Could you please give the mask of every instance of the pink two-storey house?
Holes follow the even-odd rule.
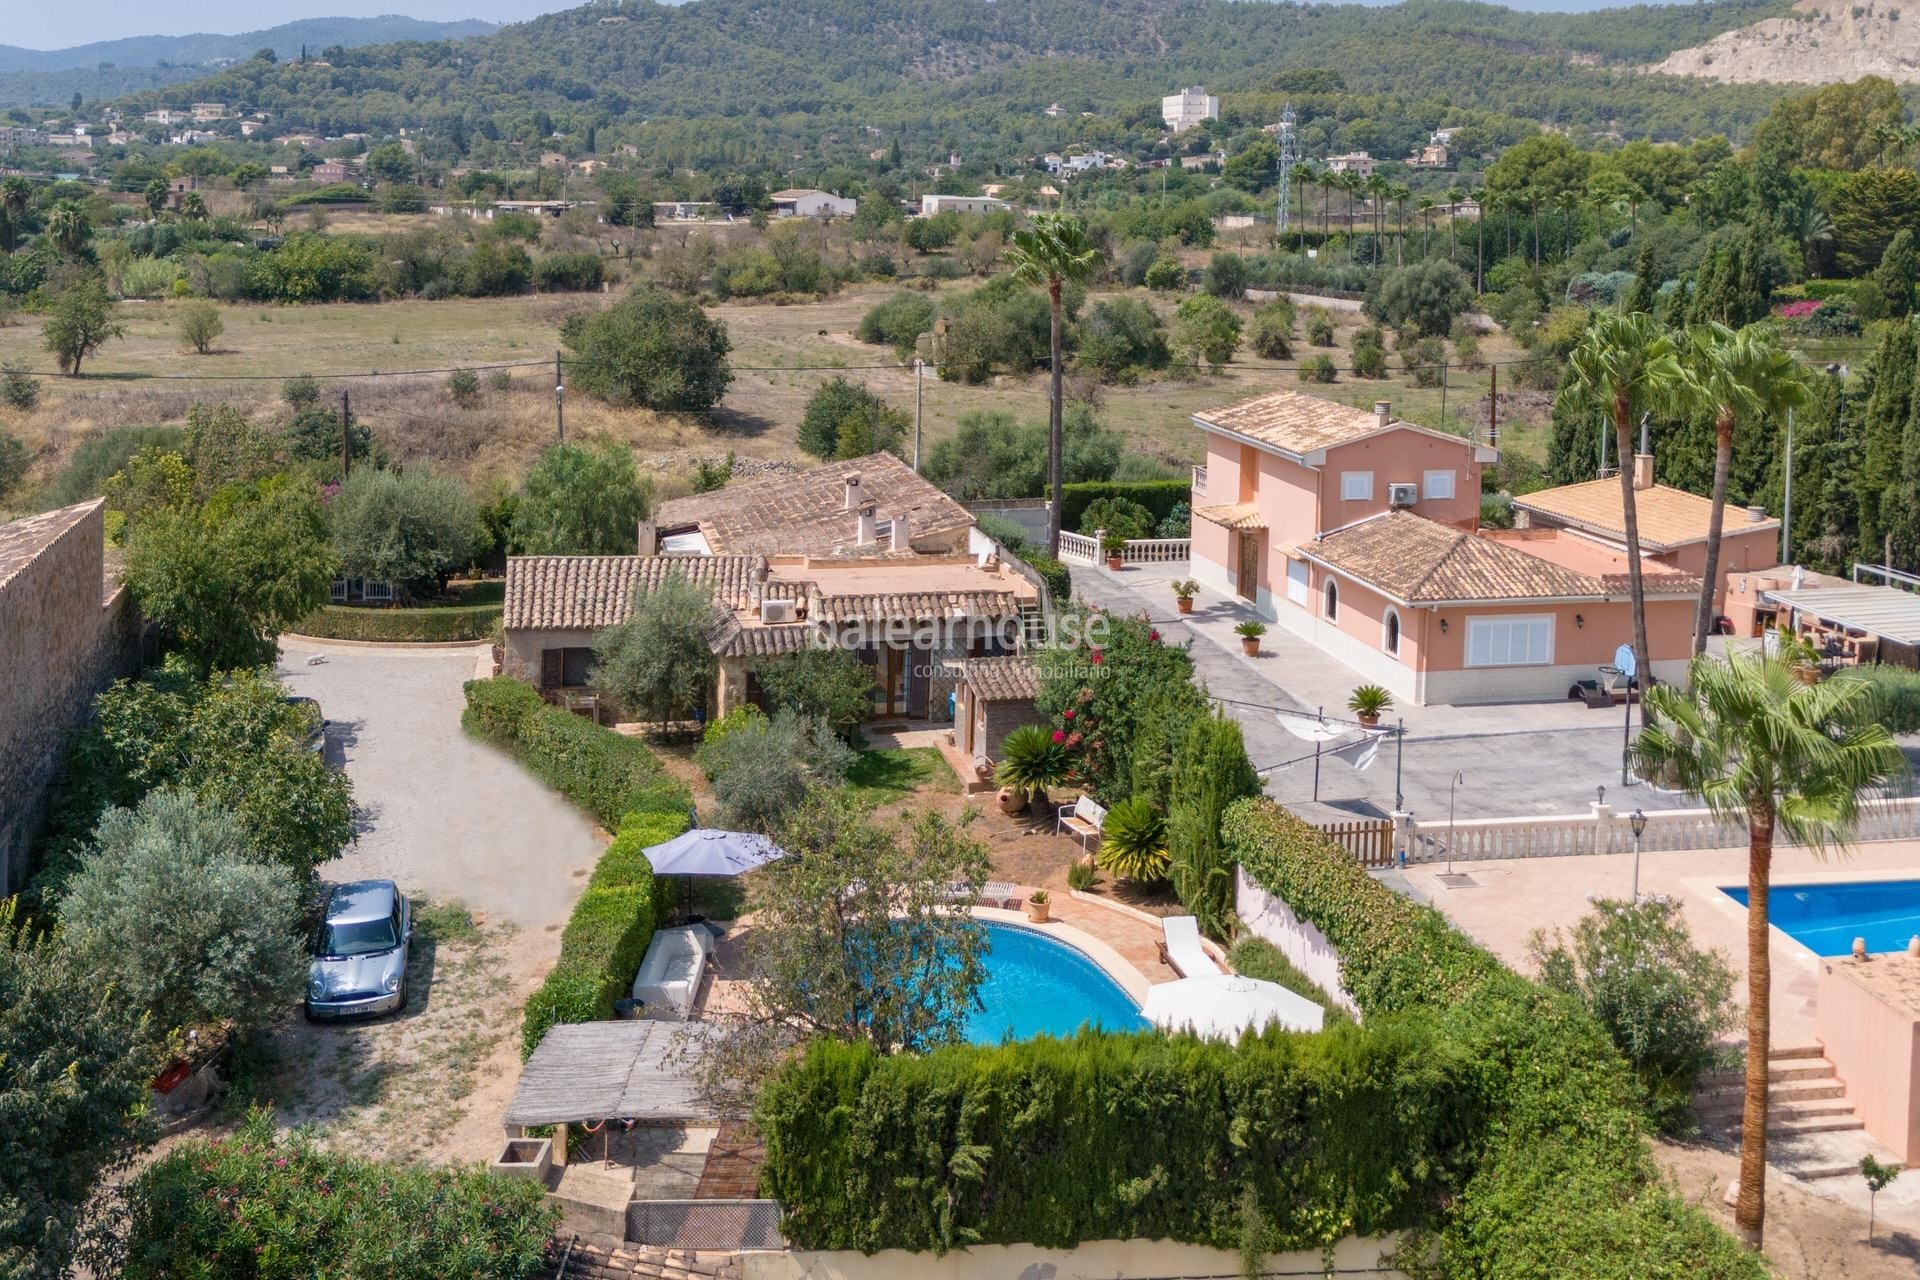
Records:
[[[1235,597],[1405,701],[1421,705],[1563,698],[1575,681],[1591,679],[1631,635],[1624,549],[1574,528],[1483,530],[1479,525],[1482,467],[1497,460],[1495,449],[1394,418],[1386,401],[1367,412],[1285,389],[1193,417],[1205,437],[1207,464],[1195,472],[1191,572],[1204,586]],[[1698,577],[1643,555],[1654,675],[1668,680],[1681,674],[1689,649]]]

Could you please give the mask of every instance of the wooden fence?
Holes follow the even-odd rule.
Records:
[[[1373,868],[1393,866],[1394,862],[1394,825],[1389,819],[1359,820],[1321,825],[1321,832],[1350,852],[1362,866]]]

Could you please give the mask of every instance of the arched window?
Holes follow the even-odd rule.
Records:
[[[1399,652],[1401,633],[1401,622],[1396,610],[1390,607],[1384,613],[1382,651],[1391,656],[1397,656]]]
[[[1324,615],[1327,620],[1337,620],[1338,608],[1338,593],[1337,582],[1330,576],[1324,586]]]

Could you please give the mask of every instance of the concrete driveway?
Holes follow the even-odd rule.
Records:
[[[359,646],[289,637],[283,640],[278,671],[291,692],[316,698],[329,722],[328,758],[348,772],[362,816],[358,838],[338,860],[319,867],[322,877],[337,882],[366,877],[391,878],[405,891],[441,901],[458,900],[491,919],[538,931],[563,924],[603,846],[590,820],[507,756],[466,736],[460,728],[463,683],[474,676],[488,654],[484,645],[451,649]]]
[[[1255,615],[1241,604],[1207,590],[1198,597],[1194,615],[1178,616],[1169,584],[1186,575],[1186,563],[1135,565],[1120,571],[1076,563],[1072,567],[1075,596],[1122,615],[1148,615],[1171,643],[1191,642],[1198,675],[1227,711],[1240,720],[1253,765],[1262,771],[1270,795],[1320,822],[1390,813],[1395,800],[1394,743],[1387,742],[1364,772],[1323,753],[1315,805],[1314,746],[1282,728],[1275,709],[1350,719],[1344,703],[1363,676],[1281,627],[1268,629],[1260,658],[1244,657],[1232,625]],[[1586,814],[1601,785],[1617,810],[1693,808],[1698,802],[1684,794],[1659,792],[1637,781],[1621,787],[1625,708],[1601,711],[1565,701],[1395,708],[1386,718],[1389,725],[1404,716],[1406,731],[1400,788],[1405,807],[1424,823],[1445,823],[1450,799],[1460,819]]]

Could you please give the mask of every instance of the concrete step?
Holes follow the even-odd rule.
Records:
[[[1817,1044],[1797,1046],[1777,1047],[1769,1050],[1768,1057],[1770,1061],[1784,1061],[1802,1059],[1824,1059],[1824,1048]]]
[[[1837,1080],[1783,1082],[1769,1086],[1769,1113],[1803,1104],[1834,1103],[1844,1109],[1851,1109],[1850,1104],[1844,1103],[1845,1089]],[[1737,1121],[1744,1109],[1744,1091],[1736,1087],[1695,1094],[1693,1102],[1694,1112],[1704,1122]]]
[[[1770,1066],[1768,1072],[1770,1086],[1785,1083],[1827,1079],[1833,1078],[1836,1073],[1832,1064],[1822,1060],[1817,1063],[1808,1063],[1804,1065],[1790,1065]],[[1723,1071],[1704,1074],[1698,1080],[1697,1091],[1708,1092],[1727,1088],[1740,1089],[1746,1084],[1744,1071]]]
[[[1769,1135],[1788,1135],[1856,1131],[1864,1129],[1864,1122],[1852,1114],[1806,1117],[1776,1116],[1770,1113],[1768,1127]],[[1736,1137],[1743,1132],[1744,1126],[1735,1122],[1727,1132]]]

